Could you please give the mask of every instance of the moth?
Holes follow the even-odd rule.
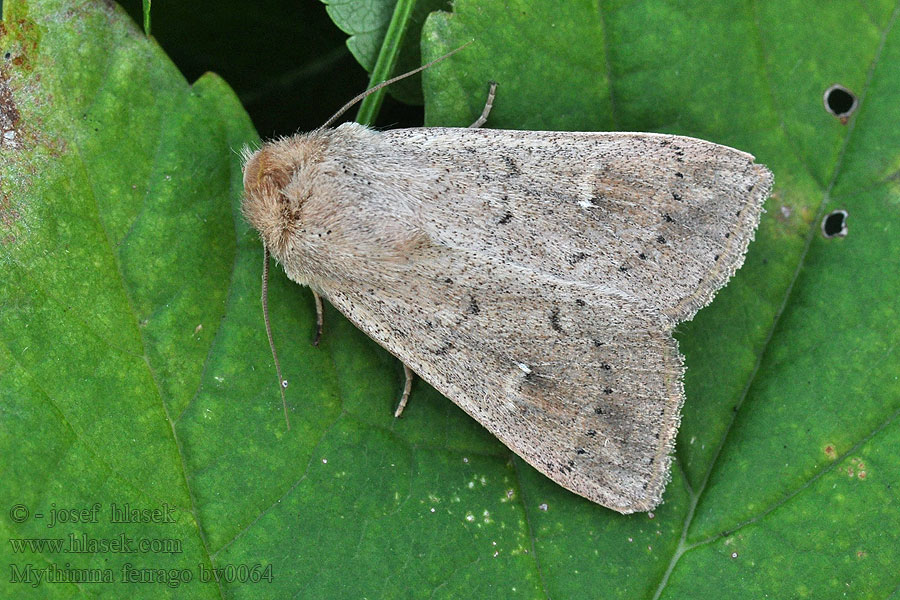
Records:
[[[404,364],[408,377],[398,414],[407,400],[412,371],[449,398],[533,467],[572,492],[621,513],[651,510],[662,500],[684,399],[683,362],[672,329],[706,305],[741,265],[773,183],[772,173],[745,152],[698,139],[653,133],[523,131],[435,127],[377,131],[351,122],[269,142],[245,156],[243,213],[260,234],[266,251],[276,258],[290,279],[314,291],[321,330],[321,296]]]

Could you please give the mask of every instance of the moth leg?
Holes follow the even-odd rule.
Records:
[[[324,318],[323,307],[321,298],[314,290],[313,293],[316,310],[316,334],[313,343],[314,346],[318,346],[322,335]]]
[[[411,389],[412,382],[414,377],[413,371],[404,363],[403,365],[404,369],[405,383],[400,402],[394,414],[395,418],[399,418],[401,415],[407,404]]]
[[[481,114],[476,121],[469,126],[469,128],[480,128],[487,120],[489,114],[493,106],[497,84],[496,82],[491,81],[488,96],[485,105]]]

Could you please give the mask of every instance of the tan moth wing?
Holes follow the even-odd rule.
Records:
[[[670,330],[708,301],[741,263],[771,185],[771,174],[745,153],[691,138],[650,134],[567,133],[425,128],[380,133],[350,124],[268,144],[247,163],[244,211],[292,279],[321,293],[363,330],[477,420],[535,468],[568,489],[622,513],[650,509],[661,500],[680,416],[682,360]]]
[[[676,343],[658,315],[635,303],[585,284],[548,280],[543,276],[482,255],[434,248],[421,255],[415,276],[396,286],[386,283],[375,300],[366,285],[351,284],[324,290],[331,302],[365,332],[392,352],[425,380],[465,410],[526,461],[559,484],[591,500],[621,512],[650,509],[658,503],[665,485],[682,401],[682,364]]]
[[[484,252],[503,251],[508,261],[558,277],[607,286],[658,309],[674,321],[688,320],[707,303],[741,265],[772,184],[772,174],[746,153],[706,141],[679,136],[644,133],[588,133],[438,129],[419,128],[384,132],[393,147],[417,154],[425,164],[451,169],[469,182],[465,193],[442,194],[421,216],[430,236],[442,243]]]

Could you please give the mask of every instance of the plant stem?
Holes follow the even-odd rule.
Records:
[[[370,77],[369,88],[389,78],[395,68],[399,55],[401,46],[411,19],[416,0],[397,0],[391,20]],[[366,125],[371,125],[380,109],[386,89],[382,89],[367,96],[361,103],[356,118],[357,122]]]

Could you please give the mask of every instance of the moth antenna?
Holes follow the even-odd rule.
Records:
[[[269,252],[268,248],[264,243],[264,262],[262,278],[262,291],[261,296],[265,326],[267,335],[274,361],[279,384],[279,388],[283,403],[284,414],[288,430],[290,430],[290,423],[284,390],[288,382],[281,377],[280,365],[273,339],[268,312],[268,282],[269,260]]]
[[[374,86],[361,93],[348,102],[323,124],[320,129],[326,128],[333,124],[337,119],[356,104],[369,95],[393,83],[418,73],[447,58],[463,49],[475,41],[472,40],[453,50],[415,69],[389,79]]]

